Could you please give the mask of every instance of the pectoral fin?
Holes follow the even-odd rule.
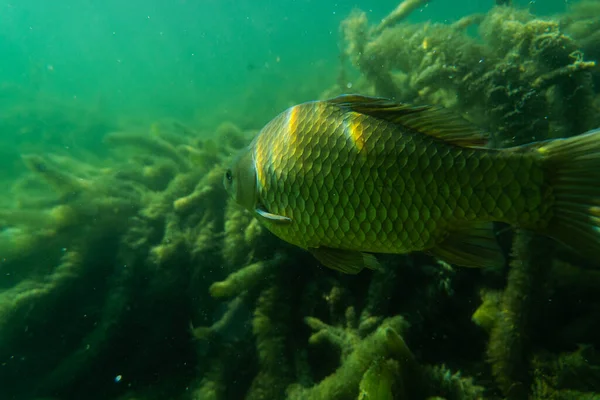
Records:
[[[265,207],[260,206],[255,209],[256,213],[262,217],[275,222],[284,223],[291,223],[292,221],[290,218],[283,216],[270,213],[263,208]]]
[[[504,256],[501,249],[498,244],[491,223],[478,223],[467,226],[460,230],[450,232],[448,238],[443,242],[429,251],[430,254],[448,263],[468,267],[502,267],[505,262]]]
[[[380,269],[381,267],[375,256],[371,254],[364,253],[357,251],[337,249],[326,247],[320,247],[318,248],[310,248],[308,249],[318,261],[327,267],[348,274],[356,274],[364,268],[375,269]]]

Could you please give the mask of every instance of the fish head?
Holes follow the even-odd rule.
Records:
[[[233,160],[231,164],[225,172],[223,179],[223,183],[226,190],[230,197],[239,204],[250,211],[254,211],[257,203],[256,168],[253,155],[252,147],[247,147],[239,153]]]

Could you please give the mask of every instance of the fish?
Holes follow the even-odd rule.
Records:
[[[494,223],[501,222],[550,237],[592,257],[600,256],[600,129],[567,138],[554,139],[501,149],[489,147],[490,134],[454,112],[439,106],[400,103],[384,98],[348,94],[325,100],[306,102],[289,108],[267,123],[247,146],[238,153],[224,173],[223,182],[230,198],[252,213],[264,227],[283,240],[308,251],[323,265],[344,273],[355,274],[364,269],[381,269],[376,254],[401,254],[424,252],[453,265],[469,267],[497,267],[505,265],[504,255],[496,239]]]

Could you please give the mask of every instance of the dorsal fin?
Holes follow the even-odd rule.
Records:
[[[464,147],[481,147],[485,146],[489,138],[488,134],[460,116],[440,106],[432,106],[428,105],[416,106],[403,103],[397,103],[385,98],[372,97],[357,95],[342,95],[325,101],[342,108],[388,121],[421,133],[426,134],[456,145]]]

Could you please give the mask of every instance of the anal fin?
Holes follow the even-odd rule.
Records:
[[[309,252],[321,263],[325,266],[334,270],[348,274],[356,274],[364,268],[374,269],[380,269],[381,267],[375,256],[371,254],[350,250],[337,249],[326,247],[320,247],[318,248],[308,248]]]
[[[474,223],[457,230],[451,231],[447,239],[429,251],[430,254],[448,263],[460,266],[471,267],[501,267],[505,264],[505,259],[501,249],[497,242],[492,223],[487,222],[483,223]]]

